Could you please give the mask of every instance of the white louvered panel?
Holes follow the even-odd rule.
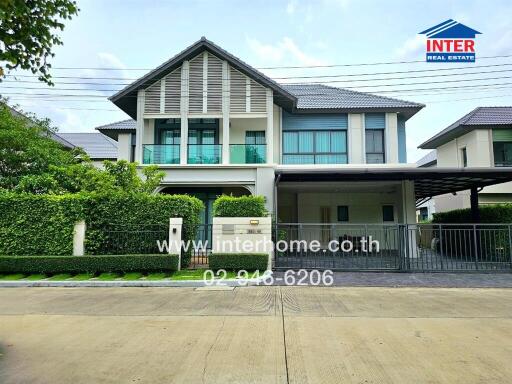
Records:
[[[207,96],[207,108],[208,112],[222,112],[222,61],[213,55],[209,54],[208,59],[208,73]]]
[[[201,54],[190,60],[189,79],[189,112],[194,113],[202,113],[203,111],[202,104],[203,106],[203,55]]]
[[[261,85],[255,81],[251,79],[250,91],[251,93],[251,111],[256,113],[261,112],[266,112],[266,88]]]
[[[181,85],[181,66],[166,76],[165,81],[165,113],[180,114]]]
[[[160,113],[160,84],[161,84],[160,80],[154,84],[146,88],[145,92],[144,113]]]
[[[230,112],[238,113],[242,113],[246,112],[246,76],[240,72],[230,67]]]

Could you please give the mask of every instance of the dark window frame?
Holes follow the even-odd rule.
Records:
[[[349,213],[349,206],[347,205],[338,205],[337,208],[337,221],[340,222],[349,222],[350,218]]]
[[[284,144],[284,134],[291,132],[296,133],[305,132],[309,132],[313,133],[313,141],[312,145],[314,150],[316,147],[316,133],[321,132],[326,132],[331,133],[335,132],[344,134],[345,144],[345,152],[285,152],[283,145],[282,157],[289,156],[313,156],[313,163],[302,163],[305,164],[329,164],[327,163],[316,163],[316,156],[346,156],[346,162],[337,164],[349,164],[348,153],[349,144],[348,141],[348,133],[346,129],[324,129],[320,130],[316,129],[306,129],[288,130],[283,130],[283,142]],[[332,140],[330,136],[329,144],[331,144]],[[298,135],[297,138],[298,141]]]
[[[395,222],[395,218],[394,205],[389,204],[386,204],[382,205],[382,221],[385,222]],[[386,209],[388,209],[391,208],[391,210],[387,212],[386,213]],[[390,220],[389,218],[390,216],[387,214],[391,213],[391,218]]]
[[[497,147],[499,144],[500,146],[507,145],[512,146],[512,142],[508,141],[493,141],[493,162],[495,167],[508,167],[512,166],[512,159],[508,162],[505,158],[505,153],[506,151],[504,149],[498,150]],[[502,156],[499,157],[503,158],[498,163],[496,154],[498,153],[501,152]],[[512,153],[512,148],[511,151]]]
[[[377,129],[365,129],[365,159],[367,164],[385,164],[386,162],[386,148],[385,133],[385,129],[379,128]],[[381,134],[382,136],[382,152],[371,152],[367,150],[367,134],[371,132],[373,135],[377,132]],[[375,162],[369,163],[368,160],[368,155],[382,155],[382,162]]]

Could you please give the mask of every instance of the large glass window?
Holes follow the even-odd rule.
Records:
[[[329,131],[283,131],[283,164],[343,164],[347,163],[347,148],[346,131],[342,130],[333,130]]]
[[[384,163],[385,161],[384,130],[380,129],[367,129],[365,132],[366,161],[366,162],[370,164],[375,164]]]
[[[494,165],[497,167],[508,167],[512,166],[512,142],[498,142],[493,142],[494,160]]]

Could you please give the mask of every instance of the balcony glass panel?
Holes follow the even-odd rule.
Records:
[[[230,144],[230,164],[260,164],[266,162],[266,144]]]
[[[222,153],[222,145],[218,144],[188,144],[188,164],[217,164],[221,163]]]
[[[180,160],[180,146],[175,144],[161,145],[157,144],[151,145],[143,145],[143,164],[179,164]]]

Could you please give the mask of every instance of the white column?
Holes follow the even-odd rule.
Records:
[[[267,89],[266,94],[266,103],[267,117],[266,138],[267,160],[266,162],[271,164],[274,163],[273,154],[274,153],[273,148],[273,134],[274,136],[273,127],[273,93],[271,89]]]
[[[386,120],[385,135],[386,149],[385,147],[386,155],[386,163],[390,163],[394,164],[399,163],[398,158],[398,138],[397,113],[386,113]]]
[[[139,90],[137,94],[137,111],[136,134],[136,148],[135,161],[142,165],[143,162],[143,151],[144,129],[144,116],[145,90]]]
[[[183,218],[170,218],[169,233],[168,254],[174,254],[178,255],[179,259],[178,266],[178,270],[182,269],[181,268],[181,250],[182,230]]]
[[[189,94],[189,61],[184,61],[182,66],[181,75],[181,93],[180,114],[181,120],[180,153],[180,164],[187,164],[188,142],[188,116]]]
[[[86,224],[83,220],[78,222],[74,224],[73,241],[73,256],[82,256],[85,254],[84,249],[85,251],[84,242],[85,242]]]
[[[166,82],[165,77],[161,79],[160,86],[160,113],[165,113],[165,84]]]
[[[228,62],[223,60],[222,67],[222,133],[222,164],[230,164],[230,136],[229,132],[230,128],[230,74]]]
[[[363,114],[348,114],[348,124],[347,147],[349,159],[348,160],[349,164],[364,164],[365,162],[364,134]]]
[[[416,216],[415,193],[415,188],[414,181],[408,180],[404,180],[402,183],[402,192],[403,214],[403,222],[405,226],[408,247],[407,250],[409,258],[414,258],[418,257],[417,248],[417,235],[418,227],[416,224]]]

